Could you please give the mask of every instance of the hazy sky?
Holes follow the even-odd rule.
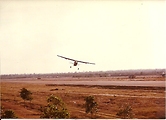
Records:
[[[166,68],[166,11],[166,1],[149,1],[151,0],[144,1],[140,0],[126,1],[113,0],[107,1],[91,1],[85,0],[75,1],[77,0],[70,1],[66,0],[62,1],[44,0],[46,1],[32,1],[8,0],[6,1],[0,0],[0,42],[1,54],[0,58],[1,64],[1,74],[28,73],[45,73],[68,72],[75,72],[79,66],[80,72],[85,71],[120,70],[131,69]],[[60,55],[84,61],[93,62],[97,65],[92,65],[82,64],[77,67],[70,68],[71,62],[56,56]]]

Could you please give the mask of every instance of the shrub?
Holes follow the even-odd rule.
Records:
[[[47,104],[48,102],[47,106],[41,107],[40,111],[42,112],[42,115],[39,117],[44,118],[52,118],[56,119],[69,118],[70,116],[70,115],[65,107],[64,102],[62,102],[62,100],[60,98],[56,97],[53,95],[51,95],[47,100]]]
[[[133,118],[133,116],[132,107],[129,105],[123,105],[125,106],[121,106],[123,107],[118,111],[116,115],[122,118],[123,119],[129,118]]]
[[[93,114],[97,112],[97,104],[98,106],[97,102],[94,101],[94,97],[93,96],[89,96],[85,98],[85,112],[88,113],[86,114],[91,113],[91,118]]]
[[[3,113],[2,114],[1,118],[18,118],[12,110],[7,110]]]
[[[20,92],[20,95],[21,97],[24,101],[25,103],[25,100],[30,100],[31,101],[33,99],[31,95],[32,95],[32,92],[26,89],[27,88],[22,88]]]

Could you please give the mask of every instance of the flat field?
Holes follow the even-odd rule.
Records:
[[[21,78],[17,79],[1,79],[1,105],[5,111],[7,109],[13,110],[18,118],[40,118],[41,113],[39,109],[41,105],[42,106],[48,105],[46,101],[48,97],[52,94],[62,99],[66,106],[70,114],[70,119],[78,118],[82,119],[83,118],[100,118],[109,119],[122,118],[116,115],[120,110],[122,106],[129,105],[132,107],[133,118],[137,118],[144,119],[144,118],[153,119],[165,118],[165,87],[153,86],[131,86],[123,85],[125,86],[113,85],[83,85],[69,84],[71,85],[63,84],[50,84],[50,81],[58,80],[70,80],[68,81],[76,80],[76,78],[63,78],[65,79],[57,78],[52,78],[51,80],[48,78],[42,78],[38,79],[34,78],[28,78],[28,80],[25,78]],[[85,98],[89,95],[94,96],[95,100],[98,104],[98,109],[97,113],[93,116],[85,113],[85,108],[84,106],[85,102]],[[21,88],[25,88],[31,91],[33,98],[32,102],[25,101],[20,97],[19,93]],[[113,81],[119,80],[124,81],[130,81],[130,79],[124,78],[101,78],[97,77],[92,79],[92,81],[100,81],[104,80]],[[148,77],[147,78],[143,77],[142,82],[146,81],[150,81],[153,79]],[[154,78],[154,81],[165,81],[164,78]],[[76,81],[84,81],[84,78],[80,78]],[[92,78],[87,78],[86,82],[91,79]],[[49,81],[49,84],[43,81]],[[134,81],[138,81],[135,78]],[[139,82],[141,79],[139,77]],[[28,81],[30,82],[23,82]]]

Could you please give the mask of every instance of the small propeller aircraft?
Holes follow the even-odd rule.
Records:
[[[58,55],[56,56],[69,60],[74,61],[73,66],[77,66],[78,64],[78,62],[86,64],[91,64],[95,65],[95,63],[86,62],[73,59],[65,57]],[[71,69],[71,66],[70,67]],[[79,71],[79,68],[78,69]]]

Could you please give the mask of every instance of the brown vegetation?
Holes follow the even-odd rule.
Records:
[[[133,118],[153,118],[151,119],[160,118],[165,118],[165,92],[164,88],[150,88],[146,89],[145,87],[141,88],[135,87],[117,87],[87,86],[80,86],[48,85],[42,84],[20,83],[15,83],[7,82],[6,83],[4,79],[1,83],[1,105],[6,109],[10,109],[14,111],[18,118],[40,118],[41,113],[39,109],[47,104],[47,98],[52,94],[62,99],[66,105],[67,108],[70,114],[70,118],[91,118],[90,114],[86,114],[85,109],[85,101],[84,99],[88,96],[94,96],[96,101],[98,105],[98,110],[94,118],[119,118],[117,114],[124,104],[129,104],[132,108]],[[29,101],[24,102],[20,96],[19,92],[21,88],[26,88],[32,92],[33,101],[29,102]],[[43,78],[40,80],[44,80]]]

